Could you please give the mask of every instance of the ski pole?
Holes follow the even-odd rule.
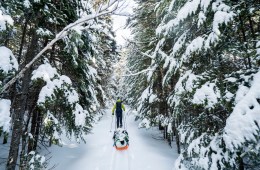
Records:
[[[127,130],[127,118],[128,114],[126,115],[125,116],[125,127],[126,125],[125,129]]]
[[[123,127],[125,130],[125,116],[126,115],[122,114]]]
[[[113,119],[114,115],[112,115],[112,118],[110,131],[111,133],[112,129]]]
[[[114,128],[116,131],[117,127],[117,121],[118,121],[115,116],[115,128]]]
[[[126,112],[124,112],[123,117],[123,121],[125,131],[126,129]]]

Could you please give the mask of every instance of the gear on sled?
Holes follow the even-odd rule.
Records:
[[[114,141],[114,145],[117,150],[124,150],[128,148],[129,144],[129,138],[128,133],[125,129],[119,128],[118,129],[114,131],[114,135],[113,137]]]

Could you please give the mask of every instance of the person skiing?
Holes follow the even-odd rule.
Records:
[[[125,106],[123,105],[121,100],[120,99],[119,97],[118,99],[114,105],[112,111],[112,115],[114,115],[114,111],[116,110],[116,118],[117,128],[122,127],[122,121],[123,111],[125,111]]]

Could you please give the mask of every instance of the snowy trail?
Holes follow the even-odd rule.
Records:
[[[128,149],[123,151],[117,151],[113,146],[113,139],[112,141],[113,132],[110,132],[111,122],[111,112],[109,109],[106,115],[104,115],[98,123],[94,126],[91,134],[87,135],[86,140],[86,144],[83,143],[79,144],[75,142],[65,141],[63,147],[53,146],[50,150],[52,153],[52,157],[49,166],[49,168],[56,164],[55,170],[172,170],[176,159],[178,155],[174,145],[171,149],[165,141],[152,139],[152,136],[157,135],[161,135],[158,131],[152,130],[138,129],[137,126],[138,123],[134,121],[134,117],[130,115],[127,119],[127,130],[129,134],[130,145]]]

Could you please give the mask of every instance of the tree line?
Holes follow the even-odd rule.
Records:
[[[0,67],[0,78],[1,96],[0,101],[5,104],[5,108],[10,108],[10,121],[0,119],[0,136],[3,136],[3,144],[6,144],[10,139],[9,155],[6,161],[6,169],[33,169],[31,168],[41,169],[46,166],[46,158],[38,153],[38,149],[51,146],[52,144],[61,145],[61,135],[65,135],[69,138],[74,138],[78,141],[84,141],[83,135],[89,132],[95,116],[101,113],[101,109],[105,106],[106,99],[110,96],[107,89],[111,89],[110,78],[113,71],[111,64],[118,60],[118,55],[114,32],[112,30],[112,23],[111,14],[116,8],[117,1],[113,1],[63,0],[29,0],[23,1],[9,0],[7,1],[0,1],[1,11],[1,16],[6,19],[1,21],[0,42],[3,49],[0,55],[9,52],[7,56],[10,66],[9,70],[5,70],[4,67]],[[0,112],[2,115],[7,113]],[[116,5],[110,9],[112,5]]]
[[[124,93],[128,94],[127,100],[131,106],[138,110],[138,118],[149,122],[150,126],[157,126],[164,131],[164,138],[168,140],[170,145],[175,140],[180,155],[175,164],[175,169],[253,169],[260,166],[259,153],[259,118],[256,113],[259,109],[260,102],[258,84],[259,79],[260,33],[260,2],[255,0],[241,0],[237,1],[219,0],[163,0],[159,1],[151,0],[136,0],[137,6],[134,11],[134,15],[129,20],[128,26],[132,29],[133,39],[129,41],[129,45],[127,61],[127,69],[134,75],[123,78],[128,87]]]

